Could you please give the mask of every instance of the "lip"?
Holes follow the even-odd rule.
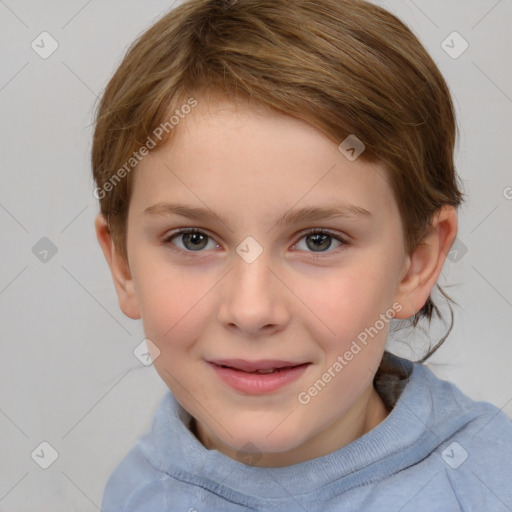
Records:
[[[220,360],[207,361],[219,366],[224,366],[248,372],[259,370],[266,370],[276,368],[294,367],[305,363],[307,362],[301,361],[295,362],[272,359],[253,361],[248,361],[240,359],[224,359]]]
[[[220,379],[232,388],[240,392],[251,395],[262,395],[274,392],[284,387],[302,376],[311,363],[288,363],[282,367],[275,364],[285,363],[282,361],[278,362],[265,360],[266,368],[262,367],[262,361],[249,364],[250,367],[260,369],[282,368],[275,372],[266,374],[254,373],[250,373],[244,370],[220,366],[218,363],[208,362]],[[236,360],[236,364],[240,364],[240,360]],[[234,360],[229,360],[233,363]]]

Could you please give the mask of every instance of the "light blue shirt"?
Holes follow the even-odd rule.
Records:
[[[152,427],[120,463],[107,482],[102,505],[102,512],[238,512],[247,510],[289,512],[424,512],[474,511],[479,512],[512,512],[512,421],[496,407],[488,403],[472,401],[453,384],[439,379],[425,366],[391,355],[393,364],[405,367],[410,375],[393,409],[385,420],[366,434],[331,454],[290,466],[278,468],[258,468],[238,462],[215,450],[207,450],[187,427],[190,417],[170,392],[166,394],[155,415]]]

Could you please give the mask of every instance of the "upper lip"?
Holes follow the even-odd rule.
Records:
[[[268,360],[248,361],[240,359],[224,359],[220,360],[214,360],[209,362],[219,366],[227,366],[236,369],[249,372],[260,370],[264,370],[298,366],[304,364],[308,362],[294,362],[279,360]]]

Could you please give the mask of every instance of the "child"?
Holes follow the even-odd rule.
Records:
[[[150,430],[117,467],[105,488],[102,511],[433,511],[512,511],[512,422],[490,403],[472,401],[453,385],[439,379],[420,362],[412,362],[385,351],[391,320],[429,320],[437,310],[430,296],[457,233],[457,208],[463,200],[453,162],[456,127],[449,90],[433,61],[411,31],[389,12],[362,0],[188,0],[162,18],[135,42],[106,88],[98,111],[92,151],[92,164],[101,211],[96,222],[97,235],[113,276],[121,310],[132,319],[141,318],[154,366],[170,390],[159,407]]]

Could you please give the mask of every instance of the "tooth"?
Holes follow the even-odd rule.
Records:
[[[272,373],[276,371],[275,369],[269,369],[265,370],[257,370],[258,373],[269,374],[267,373]]]

